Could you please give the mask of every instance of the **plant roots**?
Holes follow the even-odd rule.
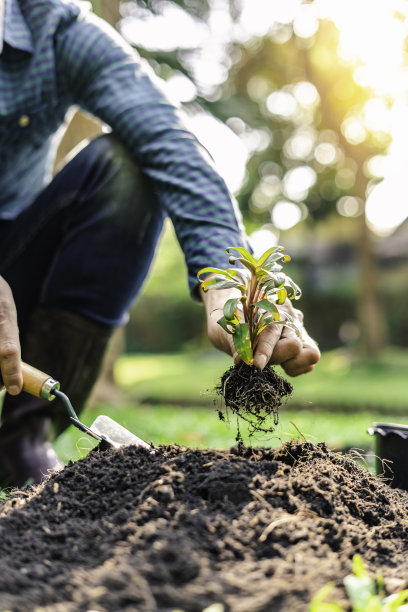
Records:
[[[219,384],[215,390],[223,399],[227,416],[229,409],[237,418],[238,429],[237,442],[243,441],[239,428],[239,418],[248,423],[250,437],[256,433],[272,433],[278,423],[279,408],[282,404],[282,399],[292,393],[293,387],[287,380],[277,374],[274,369],[268,366],[262,371],[255,367],[242,362],[228,369],[223,375]],[[223,412],[218,410],[220,419],[225,420]],[[273,425],[269,424],[269,418],[273,416]]]

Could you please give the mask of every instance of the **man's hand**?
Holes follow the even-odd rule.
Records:
[[[261,371],[268,363],[272,365],[280,365],[288,375],[295,376],[311,371],[320,358],[320,352],[316,343],[309,335],[303,325],[303,313],[299,310],[294,308],[291,302],[287,300],[284,305],[278,307],[280,310],[290,315],[300,332],[300,337],[293,330],[285,326],[273,324],[268,325],[260,334],[259,340],[254,357],[254,363]]]
[[[3,383],[7,390],[12,395],[17,395],[22,390],[23,380],[21,369],[21,361],[19,335],[17,320],[17,315],[13,297],[9,284],[0,276],[0,367]]]
[[[268,364],[281,366],[289,376],[294,376],[311,371],[320,358],[320,352],[315,342],[308,334],[303,325],[303,315],[301,311],[294,309],[291,302],[288,300],[279,308],[292,317],[300,332],[299,338],[295,332],[286,326],[273,324],[269,325],[261,332],[254,356],[254,364],[261,370]],[[231,355],[237,364],[241,359],[235,348],[232,335],[226,333],[216,321],[221,318],[225,301],[229,298],[240,296],[239,291],[225,289],[227,290],[210,290],[206,292],[201,290],[201,296],[206,309],[208,337],[213,345],[218,349]]]

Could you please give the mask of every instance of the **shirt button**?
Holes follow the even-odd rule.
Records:
[[[29,125],[30,121],[30,120],[29,116],[25,115],[23,115],[19,118],[18,123],[20,127],[26,127]]]

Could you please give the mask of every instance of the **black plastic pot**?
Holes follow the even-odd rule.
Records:
[[[393,487],[408,490],[408,425],[389,423],[375,422],[368,430],[369,434],[374,436],[374,449],[377,475],[381,475],[389,479],[388,484]]]

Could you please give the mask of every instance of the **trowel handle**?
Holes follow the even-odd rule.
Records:
[[[21,363],[23,376],[23,390],[28,393],[34,396],[51,400],[55,399],[55,397],[52,393],[53,389],[60,389],[60,383],[45,373],[24,362]]]

